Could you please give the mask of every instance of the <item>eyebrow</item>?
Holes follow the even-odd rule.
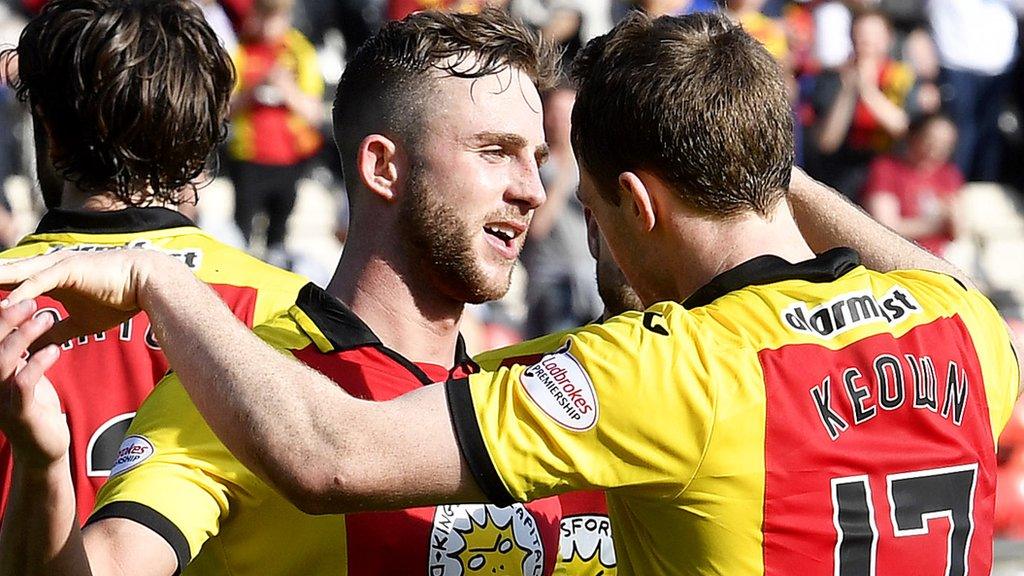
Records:
[[[521,148],[527,147],[528,141],[523,136],[513,133],[484,131],[474,134],[468,141],[478,144],[484,143],[491,144],[496,144],[508,147]]]

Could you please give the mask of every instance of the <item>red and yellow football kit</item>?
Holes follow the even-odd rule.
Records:
[[[612,535],[612,529],[604,493],[595,491],[563,493],[559,498],[562,507],[559,531],[559,552],[554,572],[555,576],[616,576],[616,561]],[[481,370],[492,371],[502,366],[531,365],[542,359],[545,354],[557,348],[565,338],[566,333],[562,332],[480,354],[474,359]]]
[[[482,574],[539,576],[551,574],[556,560],[561,503],[555,498],[508,506],[480,505],[425,507],[393,512],[309,517],[292,506],[280,495],[241,465],[214,436],[173,374],[161,383],[138,411],[121,451],[138,453],[138,457],[115,470],[101,493],[91,522],[110,517],[129,518],[154,530],[174,549],[185,575],[251,575],[358,576],[397,575],[452,576]],[[382,344],[370,329],[343,304],[311,284],[303,288],[295,305],[286,313],[254,330],[263,340],[332,379],[354,397],[384,401],[431,383],[464,376],[477,369],[460,346],[452,368],[412,362]]]
[[[606,489],[620,574],[736,575],[987,574],[991,568],[995,473],[994,440],[1008,418],[1017,394],[1020,372],[1004,324],[986,297],[946,276],[922,271],[879,273],[863,269],[855,252],[838,248],[804,263],[790,264],[774,256],[759,257],[721,275],[682,304],[663,303],[567,334],[537,363],[475,374],[448,383],[449,403],[462,450],[479,483],[494,503],[505,504],[577,490]]]
[[[128,247],[153,249],[172,254],[186,264],[199,278],[214,288],[238,318],[251,327],[288,308],[307,279],[264,263],[218,241],[196,227],[188,218],[166,208],[130,208],[111,212],[101,212],[53,209],[45,214],[34,233],[23,239],[17,246],[0,254],[0,258],[22,258],[60,250],[97,251]],[[70,456],[80,521],[84,521],[92,511],[95,496],[118,456],[118,448],[137,408],[168,369],[168,364],[152,334],[147,316],[141,313],[114,329],[64,343],[60,361],[46,373],[57,391],[71,431]],[[5,507],[11,480],[12,457],[8,443],[0,436],[0,511]],[[60,320],[67,315],[63,306],[52,298],[40,297],[37,314],[51,314]]]

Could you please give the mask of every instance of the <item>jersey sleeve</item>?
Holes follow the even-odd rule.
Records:
[[[1017,400],[1021,377],[1019,360],[1014,351],[1008,327],[992,303],[977,290],[968,290],[965,296],[967,310],[962,315],[969,330],[982,368],[994,439],[996,440],[1008,421]]]
[[[697,470],[709,438],[715,410],[717,384],[703,369],[702,348],[686,311],[676,307],[676,320],[654,308],[644,313],[632,313],[564,335],[550,344],[542,358],[531,364],[506,365],[447,383],[449,408],[462,453],[482,490],[496,505],[524,501],[575,490],[608,489],[660,497],[677,495]],[[534,342],[512,348],[512,353],[536,349]]]
[[[237,461],[215,436],[191,402],[176,376],[172,373],[160,383],[139,409],[123,441],[109,479],[99,493],[95,509],[88,524],[114,517],[130,519],[149,528],[164,538],[176,553],[180,571],[196,556],[205,542],[219,532],[221,520],[227,517],[233,507],[246,500],[254,501],[261,498],[261,483]]]

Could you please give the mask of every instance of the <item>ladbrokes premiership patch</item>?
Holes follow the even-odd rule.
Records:
[[[134,435],[125,437],[118,452],[117,457],[110,472],[111,477],[131,469],[139,465],[153,455],[155,450],[151,442],[147,438],[137,435]]]
[[[579,362],[570,352],[571,340],[553,353],[544,356],[540,361],[526,369],[522,374],[521,381],[527,394],[542,411],[562,426],[573,431],[587,431],[596,424],[598,416],[598,406],[595,389],[589,376]]]

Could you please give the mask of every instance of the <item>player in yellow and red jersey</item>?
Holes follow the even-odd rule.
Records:
[[[539,113],[532,105],[538,89],[548,83],[556,58],[531,34],[496,11],[477,16],[417,15],[389,25],[353,58],[339,87],[336,125],[353,208],[349,241],[337,274],[326,292],[307,285],[290,311],[256,328],[260,336],[362,398],[382,401],[477,369],[462,350],[457,323],[465,302],[489,300],[503,295],[531,213],[544,197],[536,170],[546,154]],[[391,512],[315,517],[302,513],[242,464],[215,438],[173,375],[159,385],[136,414],[120,450],[127,456],[116,464],[83,534],[92,557],[88,566],[94,575],[106,573],[112,563],[131,573],[242,574],[460,574],[486,571],[534,576],[552,573],[558,558],[560,501],[553,497],[525,505],[421,507]],[[396,182],[387,163],[382,174],[366,173],[365,158],[380,154],[404,172]],[[483,62],[479,68],[444,68],[453,51]],[[301,550],[301,554],[281,554],[282,549]],[[133,555],[110,553],[128,547]],[[406,181],[406,162],[415,167]],[[507,90],[509,79],[520,88]],[[486,97],[475,92],[487,85]]]
[[[49,39],[76,17],[85,23],[87,11],[60,19],[52,15],[29,29],[17,53],[8,52],[20,62],[19,95],[32,104],[36,129],[37,163],[47,211],[32,234],[0,255],[2,259],[22,258],[62,250],[91,252],[121,248],[155,249],[177,257],[200,279],[214,287],[238,318],[250,327],[289,307],[307,280],[261,262],[212,238],[174,208],[180,201],[194,202],[195,189],[190,179],[197,178],[222,135],[233,77],[231,63],[197,10],[175,8],[167,12],[179,21],[173,34],[188,47],[175,54],[165,53],[133,68],[97,70],[85,85],[75,84],[68,73],[73,45]],[[116,328],[69,341],[61,346],[64,358],[49,371],[73,436],[70,463],[76,489],[79,521],[85,522],[91,512],[96,494],[116,460],[121,441],[135,411],[169,368],[145,314],[139,314]],[[184,73],[172,67],[174,59],[193,59],[207,63],[192,69],[187,81],[168,80],[172,85],[139,90],[151,65],[160,82]],[[12,456],[9,443],[0,437],[0,512],[4,509],[11,484]],[[82,67],[118,52],[126,58],[141,47],[135,44],[120,47],[102,46],[83,58]],[[45,297],[38,299],[39,314],[49,314],[59,321],[68,315],[60,302]],[[171,105],[167,90],[178,90],[180,98],[210,103],[212,107],[195,109]],[[106,79],[107,72],[122,74],[118,82]]]
[[[297,275],[277,269],[220,242],[199,229],[189,219],[172,209],[157,207],[126,207],[108,211],[52,208],[44,215],[35,232],[22,240],[19,245],[1,254],[0,258],[19,258],[62,250],[89,252],[126,247],[160,250],[177,257],[201,279],[211,285],[240,320],[250,327],[289,307],[306,280]],[[79,520],[84,522],[92,512],[95,495],[106,480],[135,411],[169,368],[145,314],[139,314],[113,329],[68,341],[62,347],[63,359],[49,371],[72,432],[71,468],[74,474]],[[3,482],[0,503],[5,503],[10,484],[12,459],[9,445],[0,438],[0,476]],[[41,296],[37,314],[50,314],[56,319],[64,319],[68,313],[58,301]]]
[[[16,434],[29,460],[19,485],[26,495],[14,526],[4,524],[0,548],[11,569],[28,556],[56,562],[85,553],[79,541],[54,521],[51,504],[67,491],[57,466],[66,451],[60,418],[47,402],[23,403],[28,393],[44,399],[48,388],[42,374],[59,353],[53,344],[36,353],[16,375],[18,356],[48,325],[26,320],[32,309],[23,300],[55,287],[83,298],[81,331],[108,324],[113,311],[143,308],[153,317],[180,382],[226,446],[306,510],[322,513],[486,500],[498,505],[584,489],[607,491],[619,574],[983,574],[991,570],[995,437],[1006,422],[1023,380],[1010,336],[994,308],[956,269],[893,234],[829,191],[792,174],[792,122],[783,81],[769,54],[749,35],[715,14],[652,19],[638,13],[583,50],[575,71],[579,86],[572,137],[582,172],[579,194],[646,309],[570,332],[537,363],[480,372],[379,403],[351,397],[329,380],[280,354],[234,324],[221,303],[177,262],[157,253],[46,256],[0,269],[0,282],[21,282],[1,311],[0,367],[15,404],[0,415],[0,426]],[[183,291],[194,307],[183,311],[174,304]],[[25,532],[42,535],[31,543],[20,538]]]

